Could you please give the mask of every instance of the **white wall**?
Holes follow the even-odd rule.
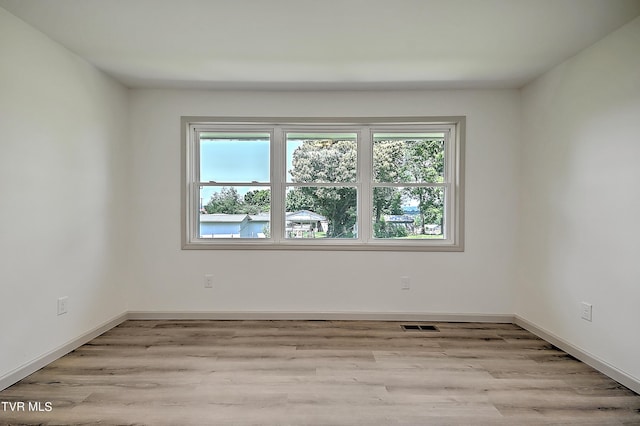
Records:
[[[131,247],[136,258],[128,308],[134,311],[178,311],[377,312],[464,313],[513,314],[512,286],[514,279],[519,121],[519,92],[515,90],[488,91],[358,92],[229,92],[164,90],[132,90],[131,136],[134,163],[132,180],[135,196],[131,212],[136,229]],[[466,249],[464,253],[242,251],[184,251],[180,249],[180,118],[184,115],[223,116],[358,116],[467,115]],[[216,287],[212,290],[202,288],[204,273],[214,273]],[[401,291],[399,282],[402,274],[412,278],[412,290]]]
[[[128,91],[79,58],[0,8],[0,302],[0,379],[17,368],[61,346],[123,312],[125,308],[123,293],[126,268],[123,259],[127,195]],[[69,296],[69,313],[57,317],[57,298],[61,296]]]
[[[640,17],[541,77],[523,89],[522,128],[521,251],[517,311],[518,315],[640,381],[640,219]],[[593,323],[580,319],[580,305],[583,300],[593,304]]]
[[[637,260],[640,210],[640,142],[640,17],[521,90],[358,92],[241,92],[166,90],[128,90],[0,8],[0,301],[0,377],[128,310],[136,311],[237,312],[394,312],[487,314],[516,314],[640,381],[640,339],[635,338],[640,320],[640,266]],[[466,222],[466,250],[462,253],[239,251],[184,251],[180,249],[180,120],[181,115],[276,116],[358,116],[467,115]],[[594,303],[593,323],[579,319],[581,301]],[[56,316],[56,298],[69,295],[69,314]],[[412,277],[412,290],[403,292],[398,286],[401,274]],[[215,275],[215,289],[203,289],[203,274]]]

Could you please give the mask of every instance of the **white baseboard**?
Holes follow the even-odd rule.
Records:
[[[514,317],[508,314],[460,314],[438,313],[374,312],[282,312],[260,311],[216,311],[208,312],[178,311],[130,311],[127,319],[144,320],[257,320],[332,320],[375,321],[417,321],[440,322],[476,322],[499,323],[513,323]]]
[[[33,373],[65,355],[83,345],[127,320],[127,314],[124,313],[102,324],[74,339],[51,351],[27,363],[0,377],[0,391],[9,387]]]
[[[550,332],[539,327],[523,318],[516,315],[513,320],[515,324],[529,331],[544,340],[556,346],[576,358],[623,385],[637,393],[640,394],[640,379],[633,376],[615,367],[603,360],[579,348]]]

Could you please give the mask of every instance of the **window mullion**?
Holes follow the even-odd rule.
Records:
[[[451,128],[445,133],[445,181],[447,184],[445,191],[444,209],[445,213],[444,218],[444,225],[443,230],[445,239],[451,239],[452,235],[456,234],[456,201],[454,195],[453,183],[457,181],[454,173],[457,173],[456,160],[458,154],[456,151],[456,144],[451,138],[456,135]]]
[[[373,162],[373,146],[371,129],[367,127],[361,129],[359,137],[358,152],[358,181],[359,185],[358,192],[358,237],[360,241],[369,242],[372,237],[372,207],[373,203],[372,198]]]
[[[193,155],[188,156],[190,162],[189,167],[189,189],[189,199],[188,201],[190,208],[187,214],[189,215],[188,224],[189,231],[192,240],[199,238],[200,232],[199,234],[200,196],[200,187],[198,183],[200,179],[200,133],[194,126],[190,132],[190,133],[194,143],[189,146],[193,149]]]
[[[282,242],[284,235],[284,223],[286,199],[285,192],[286,157],[285,148],[284,133],[281,127],[275,126],[272,132],[271,157],[271,221],[270,226],[271,238],[274,243],[278,243]]]

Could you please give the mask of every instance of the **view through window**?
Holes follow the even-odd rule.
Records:
[[[185,146],[186,162],[184,247],[195,244],[199,248],[255,245],[259,247],[312,245],[329,247],[438,248],[461,249],[461,156],[462,152],[460,120],[442,123],[347,125],[232,123],[187,122]]]

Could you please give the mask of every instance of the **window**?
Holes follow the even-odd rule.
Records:
[[[183,117],[183,207],[182,236],[184,249],[227,249],[244,248],[448,251],[463,251],[463,211],[464,117],[364,119],[251,119]]]
[[[374,132],[372,136],[373,146],[373,185],[372,222],[374,239],[445,239],[445,200],[448,192],[445,178],[448,166],[445,161],[446,133],[438,131],[429,133],[415,132],[389,133],[383,132]]]
[[[285,210],[286,238],[306,238],[357,239],[358,196],[357,175],[357,158],[358,132],[340,133],[305,133],[285,131],[287,167]]]
[[[195,181],[199,182],[199,212],[197,216],[199,224],[196,235],[197,239],[203,240],[215,238],[267,238],[270,234],[271,209],[270,196],[271,192],[270,155],[271,132],[209,131],[205,130],[194,133],[196,143],[194,149],[198,166],[195,171],[197,175]]]

